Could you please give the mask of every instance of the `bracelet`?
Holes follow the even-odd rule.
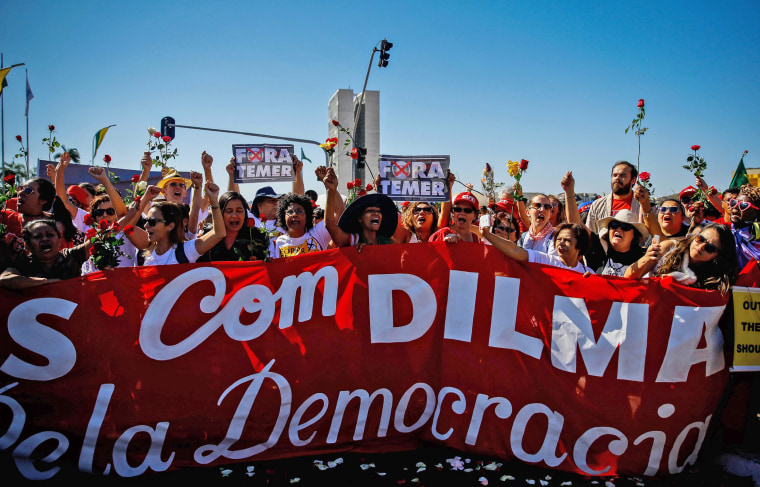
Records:
[[[210,207],[212,210],[215,209],[219,209],[219,206],[214,206],[210,205]]]

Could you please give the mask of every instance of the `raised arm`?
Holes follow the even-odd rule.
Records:
[[[701,177],[696,177],[695,185],[699,189],[705,194],[707,199],[713,207],[714,207],[722,214],[724,214],[724,208],[723,210],[722,200],[717,196],[717,192],[715,193],[712,192],[705,181]]]
[[[292,192],[299,195],[305,195],[305,188],[302,171],[303,169],[303,163],[294,153],[293,158],[293,167],[295,174],[295,178],[292,184]]]
[[[571,171],[567,171],[561,181],[561,185],[565,195],[565,209],[567,221],[571,223],[577,223],[583,225],[585,228],[585,223],[582,221],[575,196],[576,196],[574,188],[575,181]]]
[[[324,175],[322,181],[326,189],[325,226],[330,234],[334,244],[337,247],[342,247],[350,245],[351,241],[351,235],[343,231],[338,225],[338,220],[344,206],[343,200],[337,189],[338,180],[333,168],[324,168]]]
[[[60,162],[55,166],[48,164],[46,168],[48,178],[53,182],[57,196],[62,202],[71,215],[72,219],[76,217],[78,207],[69,200],[65,187],[65,179],[64,174],[66,168],[70,162],[70,156],[67,151],[61,155]]]
[[[485,226],[481,228],[481,233],[486,240],[508,257],[518,261],[525,262],[529,261],[529,255],[527,251],[516,244],[515,243],[493,234],[490,230],[490,227]]]
[[[228,191],[240,193],[239,186],[234,180],[234,175],[236,168],[236,164],[234,156],[232,156],[229,162],[226,166],[226,170],[228,174]]]
[[[151,152],[145,151],[141,160],[141,164],[142,170],[139,181],[143,181],[147,182],[149,178],[152,167],[152,161]]]
[[[188,221],[188,229],[192,234],[197,234],[199,215],[203,203],[203,199],[200,190],[203,185],[203,175],[195,171],[191,171],[190,176],[193,188]]]
[[[530,218],[527,213],[527,209],[525,203],[522,199],[523,194],[521,185],[517,182],[515,185],[515,190],[517,198],[515,198],[519,216],[522,223],[524,227],[529,228],[531,223]]]
[[[663,236],[662,231],[656,214],[652,212],[650,193],[638,181],[634,187],[634,198],[639,202],[641,209],[641,216],[645,225],[652,236],[656,235]]]
[[[119,218],[125,215],[127,210],[122,198],[108,177],[107,173],[103,167],[91,167],[87,170],[91,176],[104,186],[118,218]]]
[[[210,232],[205,233],[194,241],[197,250],[199,254],[204,254],[220,241],[226,236],[226,230],[222,214],[220,209],[218,200],[219,194],[219,187],[211,181],[205,182],[205,191],[206,195],[209,199],[210,205],[212,212],[212,218],[213,226]]]

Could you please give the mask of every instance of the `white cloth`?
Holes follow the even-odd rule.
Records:
[[[176,256],[176,245],[173,245],[171,249],[163,254],[160,255],[156,253],[155,249],[146,257],[143,265],[147,266],[152,265],[161,265],[178,264]],[[200,255],[196,249],[196,240],[190,240],[183,243],[185,254],[189,262],[192,263],[196,262]]]
[[[594,271],[584,266],[582,262],[579,260],[575,267],[567,267],[559,256],[531,250],[527,250],[529,257],[529,262],[544,264],[567,269],[582,273],[589,272],[594,275]]]
[[[319,251],[327,249],[331,240],[331,237],[323,222],[319,222],[318,224],[306,232],[303,236],[296,238],[291,237],[287,234],[281,235],[270,241],[270,245],[269,254],[271,258],[275,258],[286,257]]]
[[[553,255],[557,255],[554,243],[553,233],[546,236],[542,240],[535,241],[527,230],[526,232],[523,232],[518,243],[519,246],[527,250],[531,250]]]

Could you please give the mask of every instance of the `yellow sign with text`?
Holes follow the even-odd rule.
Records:
[[[760,371],[760,288],[736,287],[732,287],[734,314],[734,348],[733,371]]]

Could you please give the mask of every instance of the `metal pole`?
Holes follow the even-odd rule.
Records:
[[[367,72],[365,79],[360,101],[357,113],[355,117],[355,121],[353,131],[354,137],[356,137],[356,132],[360,115],[362,109],[364,96],[368,79],[370,73],[375,52],[379,50],[373,47],[373,49]]]
[[[5,94],[0,91],[0,156],[2,159],[2,168],[3,180],[2,185],[4,191],[5,189],[5,182],[4,178],[5,172],[4,142],[4,98]],[[4,67],[3,53],[0,53],[0,70]]]
[[[26,159],[26,179],[30,179],[29,156],[29,151],[30,147],[29,140],[29,126],[28,109],[26,115],[26,140],[27,144]],[[26,71],[26,80],[28,84],[28,70],[24,70]],[[26,99],[26,94],[25,94],[26,104],[28,108],[29,99]]]
[[[279,136],[253,133],[220,129],[181,125],[175,124],[166,124],[170,127],[175,127],[193,129],[236,134],[269,138],[312,144],[319,146],[321,143],[316,141],[305,139],[294,138]],[[325,151],[326,166],[329,166],[329,159],[327,153]]]

